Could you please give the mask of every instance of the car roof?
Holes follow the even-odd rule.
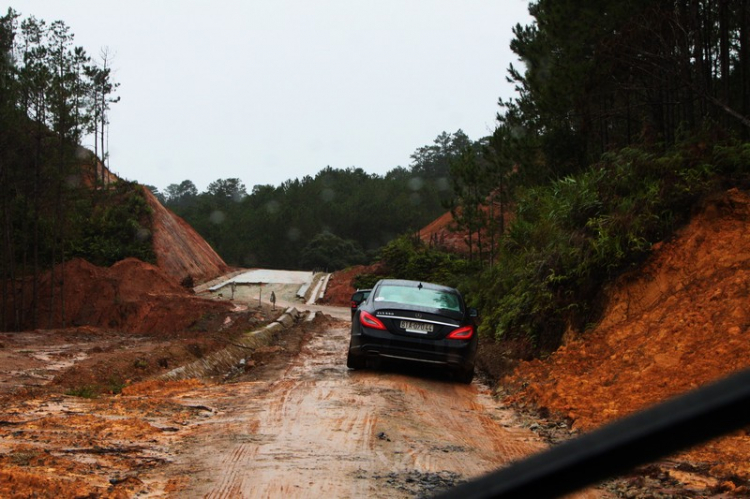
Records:
[[[425,288],[430,289],[453,293],[458,293],[458,291],[451,287],[433,283],[422,281],[398,279],[382,279],[377,284],[377,286],[385,285],[394,286],[399,286],[416,288],[420,286],[420,285]]]

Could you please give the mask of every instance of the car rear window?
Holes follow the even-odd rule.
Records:
[[[460,300],[456,294],[424,288],[420,289],[397,286],[384,285],[378,288],[377,293],[374,299],[375,302],[389,302],[442,309],[445,309],[457,312],[462,312]]]

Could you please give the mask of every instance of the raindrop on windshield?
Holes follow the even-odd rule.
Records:
[[[413,191],[418,191],[422,189],[424,185],[424,181],[420,176],[416,176],[409,179],[408,184],[409,189]]]
[[[293,227],[288,230],[287,235],[288,239],[291,241],[295,241],[299,240],[301,236],[301,232],[298,228],[294,227]]]
[[[223,223],[226,218],[226,216],[222,211],[216,210],[211,213],[211,214],[209,218],[211,222],[218,225],[219,224]]]
[[[321,192],[320,196],[322,201],[326,202],[330,202],[333,201],[336,195],[334,190],[330,188],[326,188],[321,191]]]
[[[265,207],[267,212],[270,214],[274,214],[278,212],[279,210],[279,205],[278,201],[272,200],[267,203]]]

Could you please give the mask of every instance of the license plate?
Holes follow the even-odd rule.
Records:
[[[411,332],[425,334],[433,332],[434,328],[433,324],[413,322],[409,321],[400,321],[400,327],[408,332]]]

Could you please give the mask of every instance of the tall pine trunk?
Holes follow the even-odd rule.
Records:
[[[741,104],[742,114],[745,116],[750,116],[750,0],[741,0],[740,27],[740,66]],[[750,131],[745,127],[743,130],[743,136],[746,140],[750,135]]]
[[[720,87],[719,99],[727,106],[732,106],[730,94],[730,29],[728,0],[719,0],[719,40],[721,84]],[[722,121],[725,125],[729,125],[729,116],[725,113],[721,113]]]

